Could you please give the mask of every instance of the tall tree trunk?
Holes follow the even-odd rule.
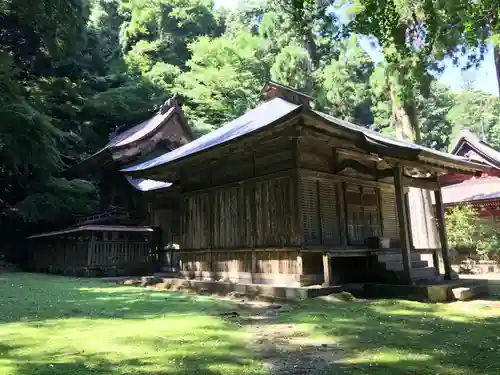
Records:
[[[397,93],[397,88],[392,85],[390,90],[392,105],[392,113],[394,122],[396,129],[396,135],[397,139],[406,140],[417,143],[421,142],[417,113],[415,103],[411,101],[404,102]]]
[[[430,191],[416,188],[409,188],[408,192],[409,196],[410,216],[412,236],[412,242],[415,248],[439,248],[439,239],[433,213]],[[409,141],[417,143],[421,142],[419,125],[415,103],[411,100],[402,100],[398,94],[397,87],[391,86],[390,92],[391,96],[393,117],[396,129],[396,137],[401,140]]]

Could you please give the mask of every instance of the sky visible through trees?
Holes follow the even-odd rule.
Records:
[[[496,73],[493,61],[493,49],[490,44],[483,63],[478,67],[473,67],[465,72],[459,67],[455,67],[449,60],[446,69],[439,78],[444,85],[448,86],[453,90],[462,90],[464,86],[471,85],[474,89],[496,95],[498,95],[499,91],[498,85],[495,77]],[[361,39],[360,44],[368,53],[375,62],[380,62],[383,58],[382,54],[375,48],[371,47],[369,42],[365,39]],[[223,7],[230,8],[238,7],[238,0],[215,0],[215,6],[219,8]]]

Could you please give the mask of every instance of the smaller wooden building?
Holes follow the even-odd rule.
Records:
[[[83,225],[59,231],[50,232],[30,237],[29,240],[36,240],[36,249],[33,251],[29,266],[33,271],[82,276],[95,276],[142,275],[150,271],[159,259],[156,250],[158,245],[155,230],[149,227],[133,227],[106,225]]]
[[[486,142],[481,140],[475,135],[468,131],[463,131],[454,143],[451,153],[466,158],[471,161],[481,162],[487,165],[488,169],[478,176],[474,176],[455,173],[442,177],[441,180],[443,186],[443,199],[445,207],[449,208],[458,205],[468,204],[477,208],[481,217],[492,221],[496,223],[500,223],[500,152],[496,150]]]
[[[441,245],[441,249],[429,249],[437,260],[437,251],[443,254],[447,278],[452,277],[448,259],[441,190],[438,178],[451,172],[472,175],[485,169],[483,164],[409,143],[396,140],[315,110],[309,96],[272,82],[263,90],[267,100],[259,106],[216,130],[185,145],[149,161],[125,168],[123,172],[134,177],[176,182],[181,192],[181,226],[180,243],[183,274],[190,277],[216,280],[225,279],[241,283],[261,283],[292,286],[316,284],[338,284],[352,282],[385,281],[409,283],[436,278],[440,271],[420,260],[412,243],[406,194],[409,186],[435,191]]]
[[[33,249],[30,263],[33,269],[63,273],[82,274],[105,274],[134,273],[139,269],[161,267],[165,257],[162,251],[169,242],[175,241],[179,233],[179,189],[167,180],[153,180],[126,176],[119,170],[139,162],[144,162],[164,153],[173,150],[190,142],[193,137],[185,122],[181,109],[174,97],[167,102],[148,120],[127,129],[121,129],[111,134],[108,144],[84,160],[65,171],[65,176],[94,180],[99,188],[100,209],[88,217],[76,218],[75,223],[69,227],[61,230],[34,235],[29,238],[29,247]]]

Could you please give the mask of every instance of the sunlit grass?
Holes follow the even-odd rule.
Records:
[[[99,375],[108,374],[181,375],[196,374],[217,375],[236,374],[240,375],[265,374],[262,353],[252,352],[247,344],[250,338],[246,330],[238,325],[238,318],[231,322],[221,318],[217,313],[235,309],[231,303],[210,297],[155,291],[133,287],[124,287],[90,280],[28,274],[2,274],[0,280],[0,375]],[[271,324],[292,329],[295,341],[336,343],[341,352],[340,359],[330,367],[327,374],[352,375],[370,374],[381,375],[493,375],[500,374],[500,302],[480,303],[428,304],[396,300],[332,303],[310,300],[294,304],[277,315]]]
[[[247,336],[243,330],[221,319],[216,313],[232,307],[227,303],[207,297],[149,291],[145,289],[104,284],[93,281],[24,274],[7,274],[0,277],[0,321],[0,374],[10,375],[33,374],[188,374],[263,374],[263,368],[246,349]]]
[[[298,329],[307,331],[311,337],[328,338],[336,342],[343,351],[344,358],[326,374],[347,375],[369,374],[424,375],[479,375],[500,374],[500,303],[496,302],[486,305],[475,303],[429,304],[415,302],[392,300],[367,302],[350,302],[331,304],[314,301],[304,301],[296,308],[281,316],[282,322],[295,324]]]

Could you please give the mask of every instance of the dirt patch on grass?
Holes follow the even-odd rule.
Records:
[[[300,329],[297,325],[284,323],[283,315],[293,310],[294,302],[277,302],[264,297],[243,295],[239,293],[227,291],[218,295],[211,295],[215,298],[232,302],[230,309],[214,312],[220,318],[229,320],[249,333],[251,338],[247,347],[262,360],[269,375],[322,375],[333,366],[340,364],[344,356],[343,350],[337,343],[330,339],[319,339],[312,337],[309,332]],[[207,290],[200,288],[196,289],[197,284],[191,285],[190,280],[163,280],[153,277],[142,277],[119,281],[123,284],[146,287],[157,290],[176,291],[206,295],[211,294]],[[341,301],[351,301],[353,297],[349,298],[342,294],[320,297],[323,302],[334,303]]]
[[[247,301],[243,299],[236,301],[239,311],[227,319],[237,320],[240,325],[252,335],[249,344],[249,349],[258,354],[264,363],[265,367],[270,375],[319,375],[325,373],[327,369],[341,361],[343,357],[343,351],[333,340],[319,340],[310,336],[308,332],[301,330],[294,324],[281,323],[280,315],[293,309],[293,305],[266,302],[262,301]]]

